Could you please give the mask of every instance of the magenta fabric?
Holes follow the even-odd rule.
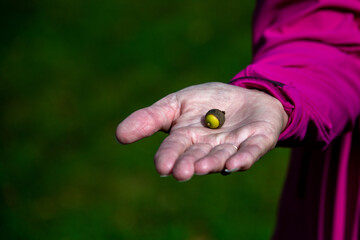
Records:
[[[279,207],[277,225],[272,239],[316,239],[320,240],[329,239],[336,240],[347,239],[351,240],[360,239],[360,136],[359,126],[360,108],[360,0],[259,0],[254,15],[253,48],[254,56],[251,64],[233,78],[230,83],[241,87],[261,89],[280,100],[289,116],[289,122],[279,139],[279,146],[289,146],[293,148],[291,160]]]

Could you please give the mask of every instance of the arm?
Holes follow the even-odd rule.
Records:
[[[345,130],[346,126],[353,124],[360,111],[360,101],[359,97],[360,87],[360,63],[357,57],[360,37],[352,9],[359,9],[355,0],[351,1],[324,1],[317,3],[306,1],[264,1],[264,3],[257,11],[254,38],[254,62],[237,75],[231,85],[216,83],[209,83],[190,87],[169,95],[149,107],[136,111],[118,125],[116,136],[121,143],[127,144],[148,136],[160,130],[169,132],[169,136],[162,143],[155,156],[155,167],[162,176],[172,174],[178,181],[188,180],[195,174],[201,175],[221,171],[226,168],[232,171],[246,170],[256,161],[274,147],[279,139],[288,142],[304,142],[311,138],[325,145]],[[204,127],[201,120],[205,113],[213,107],[223,110],[227,113],[224,127],[215,130]],[[254,88],[270,93],[272,96],[263,92],[245,88]],[[237,152],[233,145],[240,147]],[[332,22],[328,27],[327,22]]]
[[[286,139],[286,143],[296,143],[314,141],[324,146],[348,128],[354,126],[355,120],[360,116],[360,22],[358,17],[360,10],[360,2],[355,0],[292,1],[267,0],[258,5],[255,15],[254,26],[254,56],[253,63],[235,77],[232,84],[244,87],[261,89],[273,95],[281,101],[289,116],[289,123],[285,130],[280,137],[281,142]]]

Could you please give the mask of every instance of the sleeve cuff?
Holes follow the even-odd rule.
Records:
[[[244,77],[236,77],[230,81],[230,84],[241,87],[249,89],[256,89],[267,93],[279,100],[283,106],[285,111],[289,117],[287,125],[283,131],[280,135],[278,140],[280,145],[291,145],[293,141],[297,142],[300,140],[296,138],[302,138],[305,136],[298,136],[296,137],[295,133],[298,129],[298,124],[300,120],[299,111],[295,107],[296,98],[298,98],[294,88],[283,83],[263,78],[257,77],[246,76]],[[298,108],[301,106],[297,106]],[[283,141],[286,140],[286,142]]]

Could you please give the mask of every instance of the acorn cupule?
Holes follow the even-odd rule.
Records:
[[[225,121],[225,111],[222,111],[218,109],[212,109],[208,111],[205,116],[205,120],[206,126],[212,129],[220,128],[224,123]]]

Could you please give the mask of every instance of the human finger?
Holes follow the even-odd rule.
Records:
[[[256,161],[275,146],[276,142],[275,138],[273,138],[263,134],[259,134],[252,136],[247,139],[239,145],[239,150],[227,160],[225,164],[225,168],[232,172],[249,169]]]
[[[198,143],[190,146],[185,152],[180,155],[176,162],[172,171],[172,176],[179,181],[185,181],[190,179],[194,174],[194,164],[195,162],[208,154],[212,147],[210,144],[204,143]]]
[[[230,144],[220,144],[215,147],[205,156],[199,160],[195,163],[195,173],[201,175],[202,175],[214,172],[220,172],[223,170],[226,160],[234,154],[237,150],[237,149],[236,145]]]
[[[176,161],[183,152],[188,148],[189,148],[192,143],[189,137],[183,134],[175,132],[170,134],[167,138],[165,138],[159,147],[154,157],[154,161],[156,169],[160,175],[168,175],[172,173],[173,168]]]
[[[129,116],[118,125],[116,131],[116,137],[119,142],[123,144],[128,144],[149,136],[160,130],[166,131],[170,128],[173,121],[177,118],[179,114],[178,105],[175,96],[170,95],[150,106],[136,111]]]

